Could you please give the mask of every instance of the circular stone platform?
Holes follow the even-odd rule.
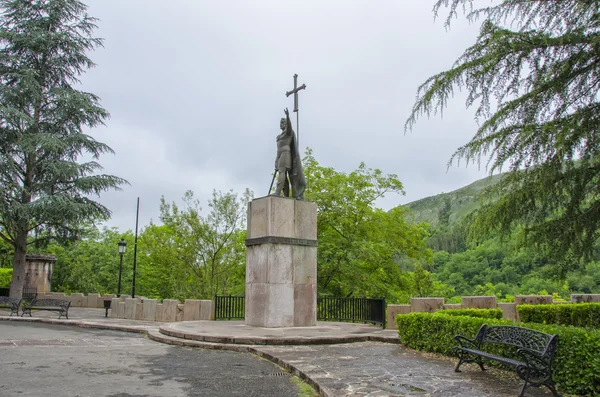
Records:
[[[164,324],[160,326],[159,330],[162,334],[178,338],[215,343],[254,345],[298,345],[321,344],[331,344],[370,341],[376,341],[392,343],[399,343],[397,331],[393,330],[384,330],[380,327],[372,325],[329,322],[318,322],[316,326],[306,327],[265,328],[246,325],[243,321],[188,321]]]

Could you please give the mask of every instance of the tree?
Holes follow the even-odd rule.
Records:
[[[128,247],[133,247],[134,237],[131,231],[122,234],[116,229],[105,228],[101,230],[95,227],[88,230],[77,241],[64,243],[52,243],[43,250],[56,256],[57,260],[53,268],[52,281],[52,288],[56,291],[88,293],[92,292],[101,293],[117,293],[118,288],[119,258],[117,251],[117,244],[122,237],[127,243]],[[133,250],[129,249],[124,255],[121,293],[129,293],[131,289]]]
[[[434,7],[436,16],[444,6],[450,9],[446,22],[447,27],[462,8],[470,21],[482,20],[479,36],[450,69],[430,77],[419,88],[416,102],[406,125],[407,130],[412,128],[419,116],[443,111],[456,88],[467,91],[466,107],[475,106],[479,127],[471,141],[458,149],[448,163],[462,159],[471,162],[487,161],[490,174],[507,166],[511,172],[489,191],[491,199],[478,212],[473,225],[472,236],[484,236],[495,230],[507,235],[516,224],[523,225],[527,243],[543,249],[564,263],[573,264],[592,255],[594,241],[599,237],[600,207],[598,188],[600,181],[600,106],[598,94],[600,81],[600,0],[504,0],[488,7],[476,8],[473,0],[438,0]]]
[[[14,247],[13,278],[10,295],[21,297],[24,280],[24,264],[27,247],[31,242],[46,243],[52,238],[67,239],[77,235],[79,226],[85,221],[107,219],[110,215],[109,209],[89,197],[116,188],[127,181],[114,176],[95,174],[102,168],[96,161],[102,153],[113,152],[108,146],[83,133],[83,127],[91,128],[101,124],[109,115],[100,105],[98,96],[75,89],[79,76],[94,65],[86,54],[102,44],[102,40],[92,37],[95,19],[86,15],[86,6],[78,0],[0,0],[0,149],[0,238]],[[77,162],[84,153],[94,161]]]
[[[247,189],[241,197],[232,192],[225,193],[214,191],[212,196],[208,203],[209,211],[206,216],[202,216],[202,209],[198,200],[194,198],[192,191],[187,191],[183,199],[185,207],[182,211],[175,203],[169,204],[162,197],[160,209],[161,213],[160,220],[175,233],[172,240],[180,259],[196,277],[196,283],[195,292],[198,298],[211,299],[218,293],[225,294],[234,292],[240,293],[244,290],[245,282],[245,261],[246,215],[248,202],[252,197],[252,192]]]
[[[318,244],[318,274],[319,292],[336,296],[385,296],[396,301],[408,295],[411,279],[403,274],[398,263],[400,257],[428,259],[429,251],[425,246],[426,228],[424,224],[411,224],[406,219],[406,209],[401,205],[387,212],[376,207],[377,200],[389,193],[403,194],[402,185],[395,174],[384,175],[382,171],[370,169],[364,164],[360,164],[358,169],[348,174],[319,165],[309,150],[303,162],[307,182],[306,199],[316,202],[318,209],[317,222]]]

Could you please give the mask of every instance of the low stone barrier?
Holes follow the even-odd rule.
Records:
[[[413,312],[433,312],[439,310],[479,308],[483,309],[500,308],[503,312],[503,318],[512,321],[519,321],[518,312],[516,309],[517,305],[524,304],[553,304],[552,295],[528,295],[526,296],[515,296],[515,303],[503,302],[498,303],[496,297],[492,296],[466,296],[461,298],[461,304],[444,304],[444,298],[411,298],[411,305],[388,305],[388,318],[386,326],[387,329],[398,329],[394,318],[399,314],[405,314]],[[571,303],[579,303],[600,302],[600,294],[571,294]]]

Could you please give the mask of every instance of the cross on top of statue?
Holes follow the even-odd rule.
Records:
[[[293,79],[294,77],[294,89],[286,92],[286,97],[288,97],[292,94],[294,94],[294,107],[293,112],[298,112],[298,92],[306,88],[306,84],[302,84],[299,88],[297,85],[297,79],[298,75],[294,73]]]

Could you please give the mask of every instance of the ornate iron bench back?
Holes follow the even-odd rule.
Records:
[[[481,342],[484,343],[495,343],[506,344],[536,352],[542,356],[549,355],[553,356],[556,346],[557,340],[555,336],[538,331],[526,328],[514,326],[487,326]]]
[[[20,302],[18,301],[22,300],[19,298],[3,297],[4,296],[0,297],[0,304],[15,304]]]
[[[53,306],[66,308],[70,305],[70,301],[53,299],[33,299],[29,304],[29,306],[33,307],[37,306],[38,307],[42,307],[46,306],[50,307]]]

